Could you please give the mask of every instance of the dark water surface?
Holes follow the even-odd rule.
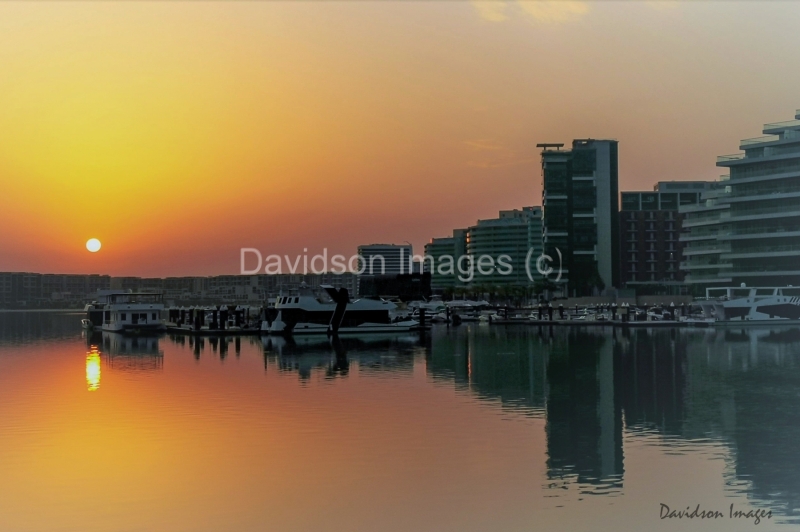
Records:
[[[79,314],[0,313],[0,531],[316,531],[739,530],[789,530],[800,526],[800,329],[751,330],[618,330],[476,325],[434,329],[428,336],[390,336],[338,342],[250,338],[194,341],[184,337],[128,338],[111,335],[81,336]],[[662,503],[675,510],[719,511],[722,517],[661,519]],[[772,518],[730,518],[730,504],[738,511],[772,511]]]

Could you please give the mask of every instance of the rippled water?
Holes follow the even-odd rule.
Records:
[[[82,337],[77,314],[0,313],[0,531],[298,531],[732,530],[792,529],[800,522],[800,330],[610,330],[477,325],[435,329],[426,336],[392,336],[336,341],[250,338],[196,341],[185,337],[129,338],[106,334]],[[675,510],[718,510],[725,516],[717,519],[661,519],[662,502]],[[729,518],[730,504],[737,510],[771,510],[772,519]]]

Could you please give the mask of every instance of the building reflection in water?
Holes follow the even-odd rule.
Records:
[[[608,494],[620,490],[624,479],[623,434],[660,433],[663,445],[680,454],[684,448],[710,444],[727,446],[733,459],[728,482],[749,493],[755,502],[800,522],[800,460],[795,453],[800,436],[800,328],[778,330],[557,328],[464,326],[435,330],[426,369],[433,379],[453,382],[456,387],[524,414],[546,417],[547,472],[551,488],[563,488],[575,482],[583,493]]]
[[[800,437],[800,328],[786,328],[769,331],[752,329],[711,331],[701,342],[689,342],[686,429],[687,436],[694,437],[710,429],[730,444],[735,457],[732,475],[737,483],[747,483],[749,493],[763,505],[790,517],[792,522],[800,524],[800,459],[797,454],[797,443]]]
[[[685,412],[685,397],[688,343],[692,338],[699,339],[704,333],[700,331],[684,331],[677,329],[657,329],[647,330],[637,329],[617,331],[615,335],[614,347],[616,366],[615,397],[624,412],[627,426],[659,430],[662,434],[681,435]]]
[[[527,417],[545,420],[547,486],[554,490],[575,487],[583,494],[613,495],[621,491],[625,478],[623,436],[628,445],[651,445],[653,434],[660,436],[659,445],[671,453],[688,453],[710,445],[723,447],[731,458],[726,480],[730,490],[746,492],[756,504],[800,521],[800,461],[795,454],[800,436],[800,328],[780,330],[558,328],[519,326],[464,325],[450,328],[437,327],[428,335],[420,335],[331,339],[266,337],[241,339],[258,346],[263,354],[265,370],[296,374],[303,384],[316,374],[326,379],[347,378],[356,364],[360,373],[387,372],[410,376],[416,363],[424,363],[430,380],[451,384],[473,397]],[[173,342],[188,342],[197,359],[206,351],[224,360],[231,348],[238,354],[240,346],[234,339],[189,338]]]
[[[526,328],[476,327],[469,326],[433,330],[431,347],[427,363],[427,370],[432,379],[439,381],[453,381],[457,388],[468,390],[482,398],[500,401],[503,405],[529,415],[542,417],[544,413],[547,383],[546,376],[546,362],[537,352],[539,340],[528,334]]]
[[[436,380],[453,380],[457,387],[467,389],[481,398],[500,401],[501,405],[527,415],[546,418],[547,450],[547,468],[550,487],[557,488],[578,481],[590,492],[607,493],[620,487],[622,476],[622,415],[614,394],[615,362],[612,339],[584,329],[555,329],[551,328],[470,326],[435,331],[427,372]]]
[[[613,339],[599,332],[590,332],[585,329],[569,328],[561,334],[547,335],[542,346],[547,355],[547,377],[549,388],[547,396],[547,422],[548,476],[553,482],[552,487],[560,487],[562,482],[577,482],[583,485],[586,492],[606,493],[621,488],[623,474],[622,417],[620,405],[614,394],[615,359],[613,351]]]

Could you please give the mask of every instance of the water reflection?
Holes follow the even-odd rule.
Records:
[[[667,435],[683,435],[683,423],[685,415],[685,405],[684,398],[686,386],[687,358],[687,347],[691,339],[702,340],[704,332],[697,333],[675,329],[651,330],[624,330],[614,335],[614,348],[616,368],[615,383],[615,397],[625,415],[626,426],[641,429],[653,429]]]
[[[733,457],[727,482],[731,490],[745,491],[758,504],[789,517],[789,522],[800,522],[800,461],[796,453],[800,427],[800,329],[764,330],[759,329],[725,330],[638,329],[634,330],[470,326],[435,331],[426,369],[435,381],[451,383],[485,400],[499,401],[503,408],[546,419],[548,487],[557,490],[576,484],[580,494],[618,494],[625,484],[623,431],[649,441],[652,434],[660,435],[660,444],[672,454],[697,452],[700,447],[723,444]]]
[[[131,336],[118,333],[98,331],[94,332],[84,332],[87,344],[96,350],[109,369],[121,371],[158,371],[162,369],[164,355],[159,343],[161,338],[157,336]]]
[[[302,381],[310,379],[315,370],[319,370],[326,378],[347,377],[350,371],[351,362],[357,363],[360,372],[367,374],[375,372],[396,372],[402,374],[410,374],[413,370],[414,358],[421,348],[424,352],[425,337],[416,334],[404,335],[392,334],[386,335],[377,334],[360,337],[349,337],[329,338],[317,336],[302,337],[262,337],[265,370],[271,365],[282,372],[296,372]]]
[[[546,372],[546,361],[537,347],[541,341],[526,328],[463,327],[459,328],[433,330],[432,344],[427,362],[427,371],[435,381],[454,381],[457,387],[470,390],[485,399],[498,400],[504,405],[534,416],[544,416],[547,383]]]
[[[91,346],[91,347],[86,356],[86,371],[87,391],[95,391],[99,388],[101,375],[100,358],[100,354],[96,346]]]
[[[0,346],[20,345],[66,338],[74,338],[81,330],[81,319],[85,317],[84,313],[78,312],[5,311],[0,311]]]
[[[606,336],[602,330],[510,327],[493,327],[471,326],[435,331],[428,369],[433,378],[440,381],[453,380],[458,387],[466,389],[487,400],[499,400],[503,407],[531,416],[546,418],[548,487],[556,489],[577,481],[588,492],[607,493],[620,490],[623,469],[621,408],[614,395],[615,363],[612,338]]]
[[[386,491],[424,455],[432,458],[402,484],[404,494],[425,490],[418,478],[445,480],[438,489],[463,507],[480,504],[458,489],[467,464],[481,463],[469,491],[502,489],[531,495],[533,510],[546,516],[550,501],[573,508],[577,498],[631,509],[632,491],[644,485],[652,499],[694,483],[694,471],[672,474],[671,465],[682,461],[703,470],[698,485],[741,502],[767,508],[787,522],[800,523],[800,461],[795,454],[800,436],[800,328],[764,329],[611,329],[468,325],[435,328],[427,335],[396,335],[333,339],[321,337],[127,337],[110,333],[89,335],[83,341],[75,316],[0,317],[0,358],[7,391],[17,385],[15,394],[5,391],[4,442],[19,438],[17,461],[23,464],[31,445],[25,438],[39,409],[14,417],[27,404],[48,393],[46,405],[70,393],[57,387],[55,367],[68,368],[70,385],[75,385],[84,364],[87,390],[103,389],[118,394],[80,395],[93,409],[72,408],[85,427],[117,425],[126,439],[128,426],[154,426],[166,449],[174,443],[176,457],[212,438],[223,438],[195,458],[197,463],[212,463],[233,442],[246,453],[235,482],[251,479],[254,490],[262,489],[271,476],[252,480],[252,463],[274,439],[287,437],[277,453],[301,462],[336,447],[337,464],[344,466],[328,477],[331,487],[342,474],[349,483],[385,466]],[[24,337],[36,342],[72,322],[68,338],[45,349],[5,347]],[[23,356],[41,364],[49,383],[30,395]],[[161,372],[145,386],[136,379],[115,382],[109,371]],[[515,478],[496,455],[506,453],[529,477]],[[118,413],[133,403],[125,393],[151,400],[147,408],[131,408],[124,417]],[[647,468],[659,477],[642,480],[642,457],[653,462]],[[271,495],[276,496],[298,476],[291,471]],[[194,424],[181,426],[168,416],[176,411]],[[248,445],[225,439],[229,433],[251,438]],[[406,452],[414,456],[397,469],[391,468]],[[176,477],[194,472],[186,465],[173,471]],[[126,455],[135,459],[144,439]],[[230,478],[226,469],[214,481]],[[15,325],[23,325],[24,335],[13,331]],[[150,424],[161,415],[164,424]],[[362,431],[368,419],[371,432]],[[309,485],[295,486],[304,493]]]
[[[202,336],[190,336],[175,334],[170,334],[168,337],[171,342],[177,345],[184,346],[188,346],[193,353],[195,359],[200,360],[201,356],[207,345],[214,356],[218,356],[221,361],[224,361],[229,355],[232,349],[235,357],[239,358],[241,354],[243,342],[249,343],[255,346],[256,340],[254,337],[228,336],[210,336],[206,337]]]
[[[687,388],[687,433],[693,436],[706,427],[729,442],[735,453],[734,472],[736,481],[747,483],[749,492],[763,504],[791,517],[791,522],[800,523],[800,460],[797,455],[797,443],[800,437],[800,328],[778,330],[737,330],[713,331],[700,342],[691,342],[688,347],[688,373],[690,384]]]
[[[559,487],[562,482],[577,482],[585,486],[582,491],[586,493],[602,493],[617,492],[622,485],[623,463],[621,407],[614,394],[615,359],[613,355],[613,339],[604,334],[578,329],[573,329],[555,336],[547,336],[543,346],[547,353],[547,378],[549,385],[547,397],[547,423],[548,477],[555,482],[550,487]]]

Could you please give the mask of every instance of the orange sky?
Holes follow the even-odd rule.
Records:
[[[329,251],[351,255],[359,243],[411,241],[420,253],[422,243],[505,209],[540,204],[541,187],[535,143],[585,137],[610,137],[619,139],[621,189],[647,189],[662,179],[712,179],[722,173],[714,164],[716,155],[737,152],[738,139],[760,135],[761,123],[791,119],[800,102],[800,33],[800,5],[795,3],[431,2],[52,3],[2,2],[0,14],[0,270],[109,273],[115,275],[188,275],[239,273],[239,247],[256,247],[266,254]],[[83,243],[92,236],[104,242],[100,254],[88,254]]]

